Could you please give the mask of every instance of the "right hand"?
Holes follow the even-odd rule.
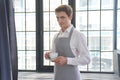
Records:
[[[45,55],[45,59],[49,59],[50,53],[52,52],[46,52]]]

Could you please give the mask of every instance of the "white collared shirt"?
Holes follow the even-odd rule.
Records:
[[[85,65],[89,63],[90,61],[90,56],[88,48],[86,43],[86,39],[84,35],[75,29],[74,29],[72,34],[71,37],[70,43],[70,47],[75,57],[74,58],[68,57],[67,58],[67,64],[70,65]],[[69,27],[63,32],[60,30],[59,35],[58,34],[55,35],[53,39],[52,49],[52,53],[53,52],[57,51],[55,50],[55,46],[54,41],[57,36],[58,35],[58,37],[68,37],[72,27],[74,26],[72,25]]]

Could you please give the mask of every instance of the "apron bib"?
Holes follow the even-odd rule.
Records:
[[[55,64],[55,80],[80,80],[80,73],[77,66],[69,65],[59,66],[61,65]],[[64,37],[60,38],[58,36],[55,40],[55,43],[56,51],[58,54],[58,56],[71,57],[71,58],[76,56],[73,55],[73,53],[70,47],[70,41],[72,33],[74,29],[73,27],[70,32],[69,37],[65,37],[63,38]]]

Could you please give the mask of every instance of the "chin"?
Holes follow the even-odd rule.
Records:
[[[59,26],[62,28],[64,28],[64,26],[62,25]]]

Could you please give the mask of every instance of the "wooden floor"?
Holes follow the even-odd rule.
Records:
[[[18,75],[18,80],[55,80],[53,79],[54,75],[53,73],[44,73],[30,72],[19,72]],[[116,74],[110,74],[96,73],[81,73],[82,80],[120,80],[120,76],[119,78]]]

